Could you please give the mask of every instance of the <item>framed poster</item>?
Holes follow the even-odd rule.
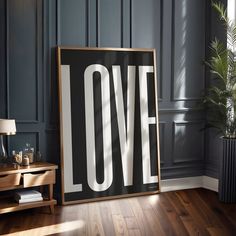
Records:
[[[58,47],[59,87],[60,125],[61,149],[62,202],[64,204],[135,195],[155,193],[160,192],[160,174],[158,116],[155,49],[80,48]]]

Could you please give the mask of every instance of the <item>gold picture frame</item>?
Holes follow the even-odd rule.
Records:
[[[79,48],[62,46],[57,48],[58,66],[59,109],[60,113],[60,142],[61,164],[62,204],[69,204],[151,194],[160,193],[160,160],[158,110],[156,64],[156,54],[155,49],[125,48]],[[149,113],[155,115],[150,118]]]

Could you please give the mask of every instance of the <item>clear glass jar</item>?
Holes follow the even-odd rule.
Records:
[[[26,143],[26,145],[23,151],[23,154],[28,156],[29,160],[29,162],[30,164],[34,162],[34,148],[30,146],[32,145],[28,144],[30,143]]]

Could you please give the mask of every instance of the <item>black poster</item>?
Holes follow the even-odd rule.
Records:
[[[59,89],[61,149],[62,183],[62,198],[64,204],[73,202],[97,200],[106,197],[121,197],[128,194],[141,194],[158,192],[160,179],[159,166],[159,146],[158,123],[157,93],[155,53],[154,49],[80,48],[72,48],[58,47],[59,79]]]

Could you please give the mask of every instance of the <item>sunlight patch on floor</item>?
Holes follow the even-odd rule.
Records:
[[[80,229],[84,227],[85,226],[85,222],[82,220],[75,220],[77,221],[73,221],[62,223],[46,226],[34,228],[35,229],[24,230],[22,231],[9,234],[6,235],[11,236],[31,236],[35,235],[40,236],[50,235],[59,233],[63,233],[72,231]]]
[[[153,205],[154,205],[158,202],[159,198],[159,195],[157,194],[153,195],[152,195],[148,197],[149,202]]]

